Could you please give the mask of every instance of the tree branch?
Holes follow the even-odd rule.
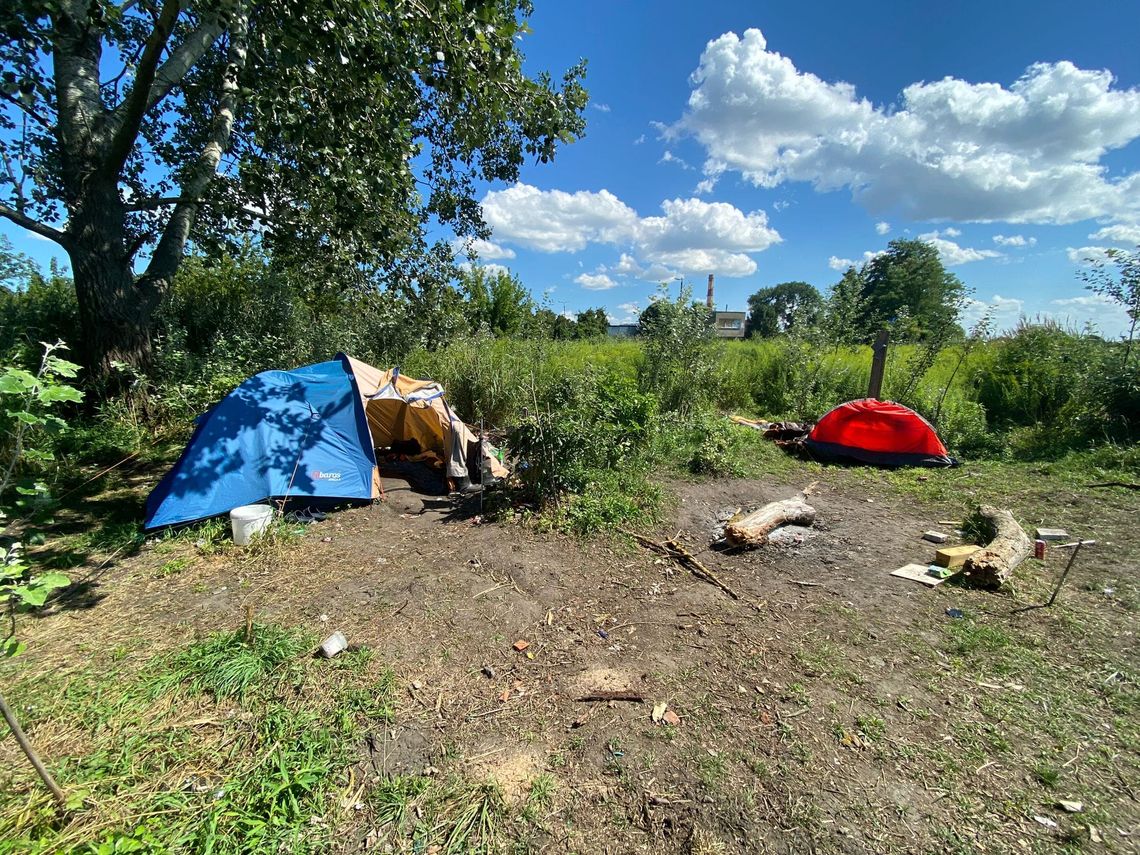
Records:
[[[181,187],[181,198],[177,201],[149,264],[139,283],[157,284],[172,277],[180,261],[202,197],[214,176],[223,153],[229,143],[238,105],[238,81],[246,62],[247,11],[240,3],[234,11],[226,66],[222,78],[217,110],[214,117],[213,126],[200,156]]]
[[[225,27],[218,19],[211,19],[200,26],[173,50],[168,58],[155,72],[152,84],[149,88],[149,95],[145,105],[145,110],[149,111],[167,96],[171,91],[212,46],[225,31]]]
[[[135,73],[135,79],[128,94],[112,114],[111,121],[114,129],[103,167],[105,174],[116,177],[129,156],[149,103],[151,89],[159,62],[181,11],[181,0],[164,0],[160,13],[147,40]]]
[[[53,129],[53,124],[33,109],[22,102],[21,100],[1,91],[0,97],[19,108],[23,113],[37,122],[42,127],[50,133]]]
[[[0,215],[25,229],[55,242],[66,248],[67,244],[67,237],[65,233],[29,217],[5,204],[0,203]]]

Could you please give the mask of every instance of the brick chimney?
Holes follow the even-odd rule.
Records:
[[[706,304],[709,309],[713,309],[714,305],[714,275],[709,273],[708,278],[707,297]]]

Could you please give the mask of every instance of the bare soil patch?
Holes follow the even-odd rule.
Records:
[[[1014,614],[1011,609],[1046,595],[1063,558],[1026,566],[1012,596],[967,591],[947,583],[933,590],[888,575],[897,566],[934,557],[921,535],[949,513],[833,468],[798,480],[673,481],[676,509],[654,537],[675,538],[751,602],[735,601],[671,561],[620,538],[581,542],[521,525],[486,524],[387,480],[385,502],[337,513],[308,527],[300,542],[272,553],[201,555],[189,541],[164,541],[98,570],[88,608],[59,608],[26,623],[29,649],[20,667],[34,671],[140,664],[159,651],[244,622],[247,607],[261,620],[345,635],[394,669],[404,689],[393,724],[376,723],[353,771],[357,784],[392,774],[456,775],[497,782],[508,802],[519,806],[541,775],[554,779],[550,805],[513,834],[534,850],[594,852],[789,852],[1048,851],[1070,844],[1096,851],[1132,852],[1140,835],[1135,563],[1134,498],[1058,500],[1058,523],[1087,519],[1081,533],[1105,544],[1082,555],[1057,608]],[[731,554],[708,546],[729,513],[793,495],[816,477],[817,524],[799,543]],[[368,810],[345,813],[342,850],[357,851],[376,839]],[[645,702],[585,703],[576,699],[601,690],[637,692]],[[663,702],[681,719],[676,726],[651,721],[653,705]],[[1054,807],[1060,798],[1083,800],[1086,812],[1068,815]],[[9,763],[14,747],[5,739],[0,754]]]

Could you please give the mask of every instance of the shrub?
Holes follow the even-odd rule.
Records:
[[[508,430],[507,446],[517,459],[516,469],[525,497],[543,506],[567,492],[583,492],[595,471],[616,468],[640,455],[646,446],[658,413],[656,398],[639,392],[630,380],[620,375],[587,371],[580,375],[565,377],[546,390],[544,399],[537,399],[538,406]]]

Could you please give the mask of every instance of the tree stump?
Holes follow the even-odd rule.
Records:
[[[816,518],[816,510],[798,497],[770,503],[759,509],[743,516],[735,517],[725,525],[725,538],[731,546],[759,547],[767,543],[769,533],[783,525],[793,523],[805,526],[811,526]]]
[[[964,580],[972,586],[993,590],[999,588],[1008,581],[1016,568],[1028,557],[1032,550],[1031,540],[1009,511],[982,505],[974,512],[966,525],[976,525],[989,540],[984,548],[967,558],[962,571]]]

